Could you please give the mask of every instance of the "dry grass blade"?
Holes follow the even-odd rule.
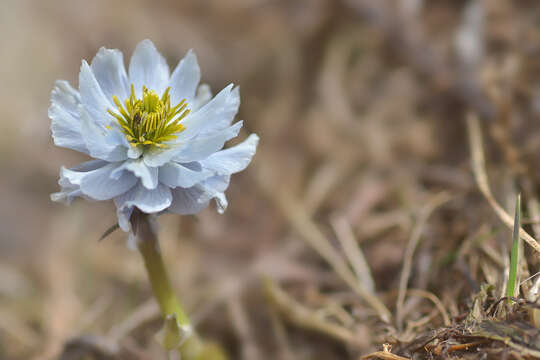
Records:
[[[425,290],[419,289],[408,289],[407,294],[411,296],[416,296],[425,298],[429,300],[434,304],[441,315],[443,319],[444,326],[450,326],[451,322],[449,315],[441,301],[437,296],[430,292]]]
[[[320,332],[350,345],[360,345],[359,340],[352,331],[342,326],[327,321],[316,312],[306,307],[292,298],[272,280],[266,278],[265,283],[265,290],[267,295],[270,300],[290,321],[298,326]]]
[[[408,358],[393,354],[389,352],[379,351],[361,357],[360,359],[362,360],[373,359],[394,360],[410,360],[410,358]]]
[[[350,225],[346,219],[342,217],[336,217],[331,219],[332,226],[343,248],[345,255],[358,278],[367,290],[375,291],[375,283],[372,276],[371,271],[363,253],[357,242]]]
[[[433,211],[446,202],[450,200],[450,195],[444,191],[435,195],[430,199],[427,202],[421,210],[418,220],[412,231],[404,256],[403,266],[400,278],[398,296],[396,306],[396,320],[399,329],[402,329],[403,309],[407,289],[407,285],[411,272],[414,252],[421,238],[426,222]]]
[[[385,347],[383,351],[378,351],[361,357],[360,359],[363,360],[373,359],[394,360],[411,360],[410,358],[404,357],[391,353],[389,349],[387,349],[388,345],[385,345]]]
[[[300,203],[296,201],[289,195],[284,193],[277,195],[268,189],[266,181],[258,177],[264,189],[290,222],[292,226],[312,248],[313,248],[330,264],[333,269],[343,280],[354,291],[366,301],[379,315],[383,321],[389,322],[391,318],[391,313],[375,294],[367,289],[364,285],[359,282],[342,257],[331,244],[325,236],[312,221],[305,210]]]
[[[471,152],[473,172],[479,188],[481,192],[502,222],[512,230],[514,226],[514,220],[496,201],[490,189],[485,167],[485,162],[481,131],[478,117],[471,113],[467,117],[467,123]],[[519,233],[521,238],[534,249],[537,253],[536,255],[540,257],[540,245],[535,239],[522,228],[520,226]]]

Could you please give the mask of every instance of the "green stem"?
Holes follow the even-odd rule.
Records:
[[[149,216],[137,210],[135,210],[131,218],[132,227],[137,240],[137,246],[143,258],[151,285],[153,293],[159,304],[163,316],[166,320],[169,316],[175,316],[179,327],[184,329],[188,328],[191,329],[191,324],[182,306],[178,300],[171,285],[161,254],[158,239],[151,225]],[[203,347],[201,340],[194,331],[190,331],[187,337],[179,349],[183,359],[188,360],[198,359]]]
[[[517,286],[519,251],[520,235],[519,236],[521,213],[521,196],[519,193],[516,200],[515,215],[512,245],[510,263],[509,273],[509,277],[507,285],[507,291],[508,303],[512,305],[513,301],[510,298],[515,296],[517,287]]]

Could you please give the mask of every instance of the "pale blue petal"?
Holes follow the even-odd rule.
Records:
[[[237,87],[232,90],[227,98],[222,110],[219,114],[213,118],[209,122],[207,127],[203,129],[199,135],[202,136],[224,129],[231,125],[238,111],[240,103],[240,98],[239,87]]]
[[[80,185],[82,179],[91,172],[99,169],[109,164],[108,162],[101,160],[91,160],[82,163],[70,169],[64,168],[66,167],[61,167],[60,177],[59,184],[62,185],[67,184]]]
[[[142,94],[142,87],[145,86],[149,89],[155,91],[161,95],[168,85],[169,79],[169,68],[164,57],[158,52],[153,43],[149,40],[142,40],[137,46],[132,56],[129,66],[129,77],[130,81],[134,86],[136,95],[140,98]]]
[[[93,171],[104,166],[108,163],[101,160],[94,160],[82,163],[71,169],[66,169],[65,167],[61,167],[60,176],[58,183],[61,187],[61,191],[56,193],[51,194],[51,200],[68,204],[71,204],[74,198],[83,196],[83,195],[80,189],[80,183],[82,178],[92,171]]]
[[[130,172],[125,171],[116,179],[111,177],[112,172],[122,164],[120,163],[111,163],[92,172],[82,178],[80,183],[81,191],[86,195],[95,200],[107,200],[123,194],[132,188],[139,180]]]
[[[199,65],[198,65],[196,56],[191,49],[189,50],[185,57],[181,60],[173,72],[169,81],[171,100],[171,104],[175,105],[184,99],[188,101],[188,103],[195,97],[195,93],[201,77]]]
[[[187,188],[191,187],[214,174],[211,171],[203,169],[200,164],[196,163],[179,164],[179,163],[170,162],[159,168],[159,182],[164,184],[172,188],[180,187]]]
[[[127,154],[130,159],[138,159],[143,153],[144,148],[140,145],[138,146],[134,146],[130,145]]]
[[[108,49],[101,47],[91,63],[91,68],[106,98],[110,100],[115,96],[122,102],[129,97],[129,86],[122,53],[116,49]]]
[[[128,171],[132,173],[141,180],[143,186],[149,189],[155,189],[158,184],[158,168],[154,167],[149,167],[145,165],[144,161],[140,160],[129,160],[125,161],[122,165],[117,168],[111,173],[111,177],[115,179],[120,178],[123,174],[123,172]]]
[[[200,162],[203,167],[211,170],[221,175],[228,175],[239,172],[245,169],[249,164],[256,151],[259,139],[259,137],[255,134],[251,134],[246,140],[239,144],[230,148],[216,152]]]
[[[157,213],[167,208],[171,204],[172,198],[171,190],[163,184],[159,184],[155,189],[151,190],[146,189],[140,182],[129,191],[119,196],[114,199],[116,205],[119,210],[121,210],[135,206],[145,213]]]
[[[181,122],[185,128],[183,131],[178,134],[174,144],[171,144],[169,148],[165,149],[161,149],[154,147],[144,154],[145,163],[149,166],[153,166],[158,167],[170,161],[179,151],[178,145],[182,146],[186,146],[190,140],[196,136],[213,121],[217,120],[224,111],[233,85],[231,84],[223,90],[207,104],[193,114],[191,113]]]
[[[210,101],[196,112],[190,114],[181,122],[185,129],[178,136],[178,142],[184,142],[190,139],[211,127],[213,127],[213,123],[219,122],[221,117],[226,113],[227,107],[230,101],[233,84],[230,84],[221,91]]]
[[[59,202],[63,203],[67,205],[70,205],[75,198],[79,197],[83,197],[83,195],[79,187],[72,187],[74,188],[64,187],[66,188],[62,188],[60,192],[58,192],[50,194],[50,199],[55,202]]]
[[[62,108],[67,112],[74,116],[78,116],[78,107],[81,102],[81,98],[79,92],[70,85],[68,81],[62,80],[57,80],[55,84],[51,94],[51,103],[56,105]]]
[[[87,111],[83,108],[81,108],[81,128],[84,140],[91,156],[99,159],[106,160],[110,162],[121,161],[127,159],[127,149],[125,143],[122,142],[122,136],[111,134],[111,132],[119,132],[119,130],[114,127],[109,129],[102,127],[91,120]]]
[[[57,81],[51,93],[51,104],[48,110],[48,115],[51,120],[51,130],[54,143],[58,146],[75,150],[84,153],[89,153],[81,133],[80,117],[77,108],[80,103],[80,97],[78,92],[70,86],[68,82],[64,81]]]
[[[197,137],[191,140],[184,146],[179,148],[172,160],[179,162],[188,162],[201,160],[206,158],[217,151],[223,148],[225,142],[237,136],[244,122],[240,121],[232,126],[204,137]]]
[[[228,188],[230,180],[230,176],[223,176],[214,176],[204,181],[196,186],[203,190],[203,194],[199,200],[200,201],[206,201],[214,198],[216,201],[218,211],[221,215],[225,211],[228,205],[228,202],[224,193],[227,188]]]
[[[225,198],[224,193],[228,187],[230,182],[230,176],[226,175],[220,175],[208,178],[196,186],[200,187],[203,191],[203,195],[201,198],[202,201],[209,200],[215,197],[218,203],[218,207],[224,211],[227,206],[227,202]]]
[[[194,99],[189,102],[189,108],[191,112],[195,112],[208,103],[212,98],[212,93],[209,85],[207,84],[202,84],[198,87],[197,92],[197,93]]]
[[[199,212],[208,206],[210,200],[200,201],[199,200],[203,194],[203,190],[197,187],[185,188],[181,188],[179,187],[171,190],[172,194],[172,202],[167,211],[170,212],[185,215],[195,214]]]
[[[108,99],[101,88],[92,70],[86,61],[83,59],[79,76],[79,90],[81,98],[81,101],[92,120],[96,123],[102,124],[104,126],[110,124],[113,119],[111,115],[107,113],[107,109],[114,109],[117,107],[112,103],[112,99]]]
[[[129,207],[130,206],[123,207],[117,203],[117,198],[114,199],[114,200],[117,207],[117,212],[118,224],[121,229],[126,232],[130,232],[131,228],[130,218],[132,214],[133,210],[133,206]]]

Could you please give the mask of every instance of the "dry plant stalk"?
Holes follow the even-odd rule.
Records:
[[[472,169],[479,189],[499,218],[509,229],[513,229],[514,225],[514,220],[497,202],[490,189],[487,175],[485,167],[485,161],[481,131],[478,117],[474,113],[469,113],[467,117],[467,126],[471,151]],[[520,237],[536,251],[536,255],[540,257],[540,246],[536,240],[522,228],[520,227],[519,231]]]
[[[295,300],[290,296],[274,282],[269,279],[265,279],[265,290],[268,297],[273,304],[294,324],[298,326],[325,334],[333,338],[350,345],[360,345],[359,340],[351,330],[336,324],[327,321],[316,312],[306,307]]]
[[[274,189],[269,180],[263,176],[261,171],[257,179],[262,190],[265,194],[276,206],[290,223],[293,228],[306,242],[311,247],[323,258],[327,261],[335,272],[346,284],[375,310],[383,321],[389,322],[392,317],[391,313],[375,293],[366,288],[358,279],[347,265],[346,261],[333,246],[312,220],[302,204],[286,191]]]
[[[422,233],[428,219],[432,212],[440,206],[450,200],[450,195],[444,191],[435,195],[430,199],[427,202],[421,210],[419,218],[411,234],[406,250],[405,249],[404,261],[400,279],[398,295],[396,306],[396,319],[399,330],[402,328],[403,312],[404,303],[407,290],[407,286],[411,271],[414,252],[421,238]]]

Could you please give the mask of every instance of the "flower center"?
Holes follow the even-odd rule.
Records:
[[[149,90],[143,86],[142,99],[136,98],[133,84],[132,83],[130,97],[122,104],[116,96],[113,96],[113,100],[117,108],[119,113],[111,111],[109,108],[108,113],[112,115],[118,122],[129,143],[133,146],[154,146],[162,148],[168,147],[163,143],[177,138],[176,134],[184,130],[184,126],[179,122],[191,112],[187,107],[187,103],[185,99],[182,100],[172,108],[170,101],[170,87],[167,88],[161,97],[153,90]]]

